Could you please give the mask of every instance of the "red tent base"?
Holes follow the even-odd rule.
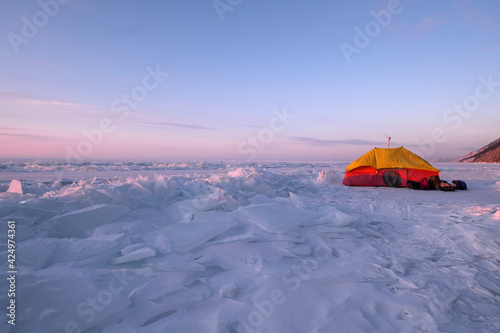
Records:
[[[343,180],[343,184],[349,186],[379,186],[402,187],[406,187],[408,181],[414,181],[419,182],[424,177],[428,178],[434,175],[440,176],[438,172],[425,170],[413,169],[381,169],[377,170],[372,167],[362,167],[348,172],[347,171]]]

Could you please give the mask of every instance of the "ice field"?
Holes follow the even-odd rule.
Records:
[[[115,333],[144,332],[430,332],[500,332],[500,165],[484,164],[434,163],[444,180],[462,179],[470,190],[452,192],[420,191],[398,188],[346,187],[341,183],[346,163],[136,163],[85,163],[69,165],[48,162],[0,161],[0,302],[3,313],[0,332],[92,332]],[[16,221],[16,326],[8,325],[7,236],[8,221]],[[22,191],[13,184],[7,193],[13,179],[20,180]]]

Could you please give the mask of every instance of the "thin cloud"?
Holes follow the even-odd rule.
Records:
[[[0,137],[15,139],[17,141],[25,140],[34,141],[64,141],[65,138],[58,136],[49,135],[39,132],[36,134],[32,133],[33,131],[22,128],[16,127],[0,127]]]
[[[300,142],[316,146],[322,146],[345,145],[352,145],[361,146],[368,145],[375,146],[379,145],[380,146],[384,145],[384,142],[380,141],[375,141],[355,139],[333,140],[328,140],[320,139],[309,137],[294,136],[290,137],[293,141]]]
[[[0,117],[5,118],[5,117],[14,118],[23,118],[23,117],[17,114],[8,114],[5,112],[1,113],[0,112]]]
[[[179,123],[168,122],[158,121],[143,120],[139,119],[133,119],[133,121],[140,125],[151,128],[158,128],[162,129],[171,128],[177,128],[195,130],[202,130],[215,131],[219,129],[204,126],[198,125]]]
[[[260,129],[264,127],[262,125],[258,126],[260,125],[243,124],[237,124],[237,126],[246,127],[256,129]]]
[[[68,102],[56,101],[52,101],[36,100],[30,99],[28,100],[17,100],[13,102],[16,104],[25,105],[29,106],[38,107],[46,107],[50,106],[63,107],[88,107],[88,105],[81,104]]]
[[[213,130],[217,130],[217,129],[204,126],[188,124],[176,123],[171,123],[165,122],[160,124],[162,126],[170,127],[174,127],[188,129],[204,130],[208,130],[212,131]]]
[[[41,141],[65,141],[65,139],[63,138],[47,135],[26,134],[20,133],[0,133],[0,137],[16,139],[17,140]]]
[[[79,108],[92,109],[97,107],[91,105],[55,100],[45,100],[37,98],[30,94],[26,93],[3,89],[0,89],[0,97],[6,97],[8,104],[28,106],[32,107],[41,108],[51,107],[52,109],[63,108]]]
[[[493,33],[496,29],[497,23],[494,17],[488,15],[481,18],[480,22],[480,26],[482,30],[489,33]]]
[[[419,38],[425,35],[439,26],[448,23],[448,20],[443,19],[439,19],[431,17],[425,17],[427,18],[423,18],[421,22],[413,27],[413,32],[415,37]]]
[[[486,8],[479,2],[467,1],[457,1],[453,6],[454,9],[461,12],[461,16],[462,22],[475,25],[485,33],[494,33],[498,25],[496,17],[490,14]]]
[[[9,98],[33,98],[33,96],[31,96],[28,94],[14,91],[5,89],[0,89],[0,96],[3,96]]]

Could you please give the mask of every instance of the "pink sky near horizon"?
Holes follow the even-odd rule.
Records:
[[[387,138],[382,135],[372,142],[356,144],[343,144],[339,142],[319,141],[311,145],[309,141],[292,139],[300,136],[305,131],[299,126],[307,122],[301,121],[298,125],[293,123],[282,131],[271,131],[269,121],[245,128],[218,128],[207,126],[196,126],[174,122],[167,122],[147,112],[132,112],[122,119],[105,108],[78,104],[65,101],[48,101],[34,100],[29,99],[15,99],[7,102],[11,110],[10,116],[4,118],[1,136],[3,145],[0,154],[0,158],[40,158],[78,160],[134,159],[219,160],[294,160],[322,161],[335,160],[349,160],[357,157],[373,147],[385,147]],[[457,153],[449,152],[446,157],[458,157],[479,147],[474,147],[466,140],[458,140],[462,146],[462,151],[457,147]],[[399,144],[415,150],[420,148],[413,142],[402,142],[396,135],[393,139],[393,147]],[[108,127],[100,128],[100,123],[104,118]],[[273,113],[269,112],[269,119],[273,119]],[[435,144],[438,151],[441,144]],[[421,139],[429,141],[430,137]],[[252,144],[252,138],[257,140]]]

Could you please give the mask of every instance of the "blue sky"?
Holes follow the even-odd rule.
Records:
[[[0,158],[20,157],[82,159],[148,159],[335,160],[350,160],[376,146],[385,147],[388,135],[392,137],[393,147],[402,145],[430,159],[461,156],[499,137],[500,107],[500,2],[492,0],[476,1],[304,1],[207,0],[203,1],[94,1],[0,1]]]

